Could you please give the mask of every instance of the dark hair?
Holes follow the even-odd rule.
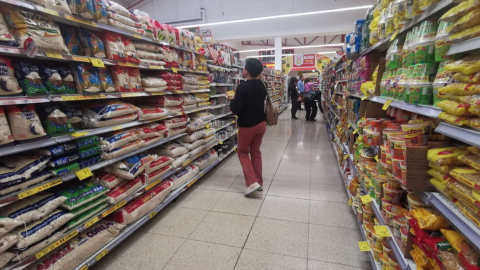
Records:
[[[247,58],[245,64],[245,68],[249,73],[252,77],[256,78],[257,77],[261,74],[263,70],[263,66],[261,62],[257,59],[253,58]]]
[[[299,80],[295,77],[292,77],[290,80],[289,85],[291,85],[298,81]]]
[[[305,83],[306,83],[310,82],[310,78],[306,78],[304,82]]]
[[[299,79],[301,80],[303,77],[304,76],[300,76]]]

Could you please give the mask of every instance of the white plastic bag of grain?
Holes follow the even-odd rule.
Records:
[[[202,119],[196,118],[198,119],[191,119],[189,123],[187,125],[187,130],[188,132],[192,132],[197,130],[203,127],[204,125],[204,120]]]
[[[116,158],[121,156],[127,153],[129,153],[138,149],[143,146],[143,142],[140,138],[139,140],[133,141],[126,144],[118,148],[116,148],[111,151],[106,151],[101,154],[102,159],[107,160]]]
[[[176,167],[174,168],[178,168],[182,167],[184,162],[189,158],[189,154],[185,154],[175,159],[175,161],[171,164]]]
[[[14,140],[19,142],[26,141],[43,137],[47,135],[35,110],[34,104],[29,104],[21,109],[15,105],[10,105],[6,107],[7,115],[10,126],[10,130],[12,134]]]
[[[151,150],[149,152],[158,155],[160,155],[169,157],[174,158],[188,153],[188,150],[184,147],[181,146],[177,144],[169,143],[170,144],[165,144]]]
[[[20,238],[17,234],[13,233],[7,233],[7,234],[0,237],[0,253],[2,253],[6,251],[9,248],[16,244],[20,239]]]
[[[112,11],[126,17],[131,18],[135,18],[136,20],[136,16],[127,9],[121,5],[113,1],[105,1],[107,2],[106,5],[107,12],[110,11]]]
[[[104,186],[91,183],[78,184],[79,185],[68,188],[61,193],[68,198],[62,206],[62,208],[66,209],[70,211],[84,207],[84,206],[105,196],[107,190]]]
[[[150,123],[145,125],[141,127],[142,135],[141,134],[142,139],[145,139],[153,137],[163,136],[165,132],[166,132],[168,128],[166,126],[156,122],[152,123]]]
[[[66,201],[67,197],[59,194],[45,193],[37,194],[16,202],[0,208],[0,215],[25,223],[41,219],[45,217],[59,207]]]
[[[136,177],[135,179],[131,180],[127,180],[123,181],[120,185],[111,191],[107,194],[107,202],[112,205],[118,204],[120,202],[128,196],[140,188],[142,185],[141,177]]]
[[[206,145],[202,145],[194,149],[189,152],[190,158],[192,159],[206,149]]]
[[[28,247],[28,248],[17,255],[15,257],[12,261],[16,262],[17,261],[21,261],[28,257],[33,255],[42,250],[46,247],[55,242],[62,237],[67,230],[66,226],[61,228],[52,234],[52,235],[45,239],[40,242],[35,243],[33,246]]]
[[[165,91],[168,88],[165,86],[163,87],[145,87],[143,88],[145,92],[152,93]]]
[[[182,113],[183,109],[183,107],[181,106],[171,106],[173,107],[168,107],[169,111],[170,116],[171,115],[173,115],[177,114]]]
[[[205,168],[209,166],[218,159],[218,155],[217,151],[213,150],[212,150],[208,152],[195,160],[193,164],[196,166],[198,166],[200,170],[204,170]]]
[[[213,135],[209,136],[204,138],[207,144],[208,143],[209,143],[215,140],[215,136]]]
[[[114,212],[114,218],[116,222],[127,225],[135,221],[144,216],[155,209],[159,205],[172,189],[172,183],[168,182],[164,182],[150,190],[133,201],[118,211]]]
[[[14,142],[14,140],[9,127],[7,119],[4,112],[4,107],[0,105],[0,145],[6,145]],[[0,77],[0,81],[2,80]],[[1,90],[1,86],[0,84],[0,88]],[[1,68],[0,71],[1,73]]]
[[[101,173],[96,173],[94,179],[94,183],[103,185],[104,186],[110,190],[114,188],[120,184],[124,179],[110,173],[104,172],[99,172]]]
[[[158,60],[142,59],[140,59],[140,63],[146,65],[164,66],[167,64],[166,62]]]
[[[115,27],[129,31],[137,34],[142,35],[146,32],[142,28],[138,28],[129,26],[118,21],[110,18],[108,20],[108,24]]]
[[[32,173],[32,174],[31,178],[27,179],[18,179],[14,181],[12,181],[8,183],[4,183],[0,184],[0,195],[4,195],[15,191],[21,190],[43,181],[49,178],[54,174],[49,171],[41,171],[43,172],[38,172]],[[0,230],[0,236],[1,234],[1,228]]]
[[[197,79],[196,75],[190,74],[183,74],[182,81],[185,84],[197,85]]]
[[[114,11],[107,11],[107,15],[109,19],[112,19],[120,22],[125,25],[137,28],[141,28],[142,26],[140,22],[134,20],[129,17],[119,14],[118,14]]]
[[[213,135],[215,135],[216,131],[215,129],[211,128],[205,130],[205,134],[204,137],[209,137]]]
[[[141,105],[143,106],[140,106],[139,116],[139,120],[146,120],[157,119],[167,115],[169,111],[167,108],[162,108],[154,106],[145,105]]]
[[[199,101],[195,96],[191,95],[185,95],[187,96],[182,96],[183,100],[183,105],[192,105],[198,103]]]
[[[100,102],[88,104],[85,104],[86,108],[84,111],[84,114],[88,114],[91,117],[98,119],[110,118],[127,115],[136,113],[140,110],[138,107],[126,102],[122,102],[115,100],[116,101]]]
[[[24,227],[22,226],[16,229],[15,231],[20,238],[16,245],[17,248],[23,249],[39,241],[48,236],[51,232],[56,230],[73,218],[74,215],[68,212],[60,210],[56,210],[48,216],[41,220],[37,222],[31,223]]]
[[[167,181],[169,181],[173,184],[172,189],[174,190],[185,184],[186,182],[190,180],[196,175],[200,172],[198,167],[193,165],[190,165],[185,168],[179,171],[179,172],[172,176],[167,179]]]
[[[132,180],[145,170],[145,169],[154,159],[153,157],[144,153],[136,155],[108,166],[104,169],[113,174],[126,179]]]
[[[168,165],[166,166],[165,166],[160,169],[147,174],[148,173],[145,173],[141,175],[142,181],[144,185],[147,185],[157,180],[162,176],[169,172],[170,170],[174,169],[174,166],[172,165]]]
[[[47,164],[51,157],[46,156],[28,155],[15,155],[1,158],[0,163],[4,164],[0,169],[0,183],[5,184],[9,184],[17,180],[28,179]]]
[[[3,83],[0,87],[0,96],[5,96],[16,95],[22,93],[22,90],[19,85],[17,80],[14,75],[14,67],[10,58],[2,57],[0,57],[0,79]],[[3,17],[0,16],[2,19]],[[1,21],[0,24],[1,26]]]
[[[188,151],[190,151],[204,144],[206,144],[206,141],[204,139],[200,139],[198,140],[197,140],[191,143],[185,143],[184,142],[183,147],[187,148]]]
[[[146,87],[163,87],[167,86],[167,85],[166,81],[161,78],[153,77],[142,77],[142,85]]]
[[[183,84],[183,90],[195,90],[199,88],[199,86],[195,84],[196,85],[187,84]]]
[[[158,155],[153,162],[150,163],[145,170],[145,173],[151,173],[160,169],[166,166],[171,164],[174,160],[174,158],[166,156],[160,155]]]
[[[0,236],[4,235],[10,231],[11,231],[16,227],[24,224],[24,223],[17,220],[5,217],[1,217],[0,215]]]
[[[140,50],[149,52],[158,53],[161,51],[160,46],[155,45],[150,43],[139,42],[137,41],[133,41],[134,45],[136,49],[136,50]],[[141,56],[140,58],[142,58]]]
[[[191,119],[196,119],[200,118],[204,120],[204,121],[208,121],[212,119],[214,116],[214,115],[209,113],[203,112],[196,112],[198,113],[194,113],[191,117],[193,118]]]
[[[15,257],[15,254],[10,252],[5,252],[0,254],[0,268],[2,268]]]
[[[167,127],[171,129],[173,128],[177,128],[183,126],[185,126],[189,120],[189,117],[187,116],[180,116],[182,117],[178,117],[170,119],[164,120],[164,122]]]
[[[48,270],[70,270],[74,268],[115,238],[125,226],[111,221],[101,220],[65,244],[56,249],[47,257],[45,257],[30,265],[26,270],[37,270],[41,269]]]
[[[141,80],[140,70],[137,68],[128,68],[129,82],[130,86],[130,90],[134,92],[142,92],[143,90]]]
[[[179,106],[183,103],[183,99],[181,97],[169,96],[163,96],[165,97],[160,97],[152,99],[146,101],[157,106],[166,106],[170,107],[175,106]]]
[[[158,52],[151,52],[139,49],[137,52],[139,56],[140,59],[157,60],[159,61],[164,59],[164,55]]]
[[[96,208],[101,205],[106,203],[107,199],[105,196],[103,196],[99,198],[90,202],[87,204],[83,205],[83,206],[73,210],[71,213],[74,214],[74,219],[75,219],[79,216],[84,214],[92,209]]]
[[[129,129],[131,130],[122,131],[122,130],[114,132],[114,135],[103,139],[100,141],[100,145],[103,151],[111,151],[116,148],[120,147],[128,143],[129,142],[134,141],[141,138],[141,131],[136,129]]]
[[[161,136],[148,138],[147,139],[143,139],[144,145],[144,146],[148,146],[156,143],[162,140],[163,138],[164,140],[164,136],[162,134]]]
[[[193,104],[189,105],[183,105],[184,110],[188,112],[189,111],[193,110],[197,108],[197,104]]]
[[[84,114],[83,116],[82,123],[83,126],[89,128],[96,128],[114,125],[117,125],[133,121],[138,117],[137,113],[133,114],[131,114],[115,117],[98,120],[98,119],[94,118]]]
[[[182,136],[180,139],[182,142],[191,143],[205,136],[205,130],[202,129],[202,130],[195,131],[186,135]]]

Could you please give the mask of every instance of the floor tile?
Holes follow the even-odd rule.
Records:
[[[225,192],[219,191],[200,189],[191,189],[193,190],[188,190],[179,196],[178,200],[175,205],[177,206],[198,209],[207,210],[211,210]]]
[[[285,169],[284,169],[283,168],[277,170],[273,179],[275,181],[281,181],[310,182],[310,171],[308,170]]]
[[[209,211],[188,208],[178,207],[166,207],[163,211],[159,212],[153,219],[141,228],[141,230],[152,233],[184,238],[188,238],[189,236],[195,229],[205,217]]]
[[[331,158],[333,159],[319,161],[313,160],[311,162],[311,169],[312,171],[323,172],[327,171],[330,172],[339,172],[339,168],[337,159],[334,157]]]
[[[315,224],[327,225],[341,227],[356,229],[358,225],[356,221],[356,217],[353,213],[352,209],[348,205],[348,203],[344,202],[339,203],[335,202],[313,201],[313,199],[310,203],[310,215],[309,222]]]
[[[294,257],[255,250],[243,249],[239,259],[235,268],[235,270],[305,270],[307,266],[307,260],[303,258]]]
[[[210,212],[190,236],[189,239],[231,246],[243,247],[250,231],[252,225],[256,218],[252,216],[239,215],[215,212]]]
[[[337,171],[325,171],[321,172],[312,170],[311,172],[310,170],[310,177],[311,183],[316,184],[325,184],[334,185],[345,186],[345,184],[340,173],[337,168]]]
[[[184,244],[167,264],[163,270],[227,270],[234,269],[237,260],[241,252],[241,248],[233,247],[210,243],[195,241],[191,240],[187,240]],[[155,270],[159,268],[151,268]]]
[[[362,268],[363,267],[369,267],[370,265],[369,257],[367,253],[359,251],[357,241],[363,241],[359,228],[351,229],[319,225],[309,224],[309,237],[308,258],[311,259],[348,265]]]
[[[305,199],[309,199],[310,187],[310,183],[306,182],[294,181],[273,181],[268,191],[267,195],[272,196],[288,197],[293,198]]]
[[[308,224],[286,221],[269,219],[258,217],[255,222],[245,245],[245,248],[264,251],[286,255],[305,258],[307,257],[308,233]]]
[[[200,179],[197,183],[197,184],[196,188],[214,190],[222,191],[226,191],[236,179],[236,177],[231,176],[213,175],[209,177],[204,179]]]
[[[331,263],[313,260],[308,259],[308,270],[356,270],[367,269],[371,269],[371,267],[369,268],[360,268],[338,264]]]
[[[346,186],[336,185],[319,184],[312,182],[310,189],[310,199],[313,200],[325,201],[338,202],[347,202],[348,198],[345,187]]]
[[[307,200],[290,198],[270,196],[267,196],[264,201],[258,215],[260,217],[283,220],[291,221],[308,223],[309,219],[309,201]]]
[[[244,196],[243,193],[230,192],[226,192],[213,208],[212,211],[228,213],[244,215],[257,216],[264,199],[262,193],[257,192],[251,196],[247,197]]]
[[[310,170],[310,162],[306,162],[301,160],[294,160],[286,159],[282,159],[281,163],[280,161],[279,169],[289,169],[306,170]]]

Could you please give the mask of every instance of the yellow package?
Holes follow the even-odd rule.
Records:
[[[469,187],[465,185],[458,181],[452,180],[453,181],[448,181],[447,184],[448,188],[452,191],[454,196],[458,198],[459,197],[461,197],[468,201],[474,205],[479,205],[480,207],[480,192]]]
[[[480,25],[478,25],[473,27],[472,27],[457,33],[453,34],[449,36],[448,40],[454,43],[460,42],[465,40],[472,39],[472,38],[480,36]]]
[[[480,118],[472,118],[474,119],[470,119],[467,124],[469,126],[472,128],[477,129],[475,130],[480,130]],[[479,111],[477,110],[472,110],[474,109],[470,110],[471,112],[476,113]]]
[[[446,165],[439,165],[433,162],[429,162],[429,167],[436,170],[441,172],[447,174],[454,168],[454,166]]]
[[[455,116],[448,114],[444,112],[441,112],[438,117],[443,121],[448,123],[452,125],[458,126],[467,125],[468,123],[469,118],[468,117],[460,116]]]
[[[410,255],[411,253],[412,257],[416,264],[417,268],[417,270],[424,269],[431,269],[431,266],[427,258],[423,252],[416,244],[412,244],[412,248],[410,251]]]
[[[477,155],[473,153],[470,152],[464,155],[460,156],[459,157],[460,161],[461,161],[473,168],[479,171],[480,171],[480,156]]]
[[[427,157],[428,160],[435,163],[439,165],[444,165],[461,164],[463,163],[459,161],[458,157],[467,153],[469,151],[456,147],[447,147],[445,148],[437,148],[428,150]]]
[[[473,146],[471,146],[467,148],[470,152],[475,154],[479,156],[480,156],[480,148]]]
[[[444,173],[441,172],[433,169],[430,169],[426,172],[435,179],[442,182],[446,182],[452,179],[448,174]]]
[[[469,1],[464,1],[458,5],[454,7],[445,13],[440,19],[441,20],[449,22],[454,23],[467,14],[473,10],[479,8],[480,6],[480,1],[478,0],[467,0]]]
[[[455,101],[449,100],[444,100],[439,102],[438,103],[437,101],[436,106],[440,108],[447,113],[453,115],[457,116],[470,115],[470,112],[467,110],[470,108],[470,104],[466,103],[460,103]]]
[[[450,175],[460,182],[471,188],[478,190],[480,193],[480,172],[476,170],[469,167],[462,167],[460,168],[454,168],[450,173]]]
[[[363,83],[362,82],[361,89],[362,93],[367,96],[374,94],[376,85],[376,83],[372,81],[368,81]]]
[[[445,71],[455,72],[459,72],[466,75],[472,75],[476,73],[480,72],[480,55],[472,55],[459,60],[455,61],[444,66]]]
[[[465,75],[461,73],[454,73],[452,77],[457,81],[460,81],[469,84],[476,84],[480,82],[480,73],[478,73],[471,75]],[[479,17],[480,19],[480,14]]]
[[[475,26],[479,24],[480,24],[480,9],[475,9],[462,17],[455,23],[447,28],[447,32],[451,33],[451,34],[459,32]]]
[[[449,95],[441,94],[436,96],[443,98],[441,99],[446,99],[455,101],[461,103],[466,103],[470,104],[470,100],[472,96],[476,96],[475,95],[469,96],[453,95]]]
[[[431,230],[437,230],[450,228],[448,223],[442,216],[432,213],[425,208],[417,208],[410,211],[412,215],[417,221],[420,228],[420,229]]]
[[[480,85],[475,84],[457,83],[453,83],[443,87],[438,90],[439,94],[446,95],[457,95],[464,96],[478,94],[480,93]]]
[[[480,216],[471,211],[470,209],[466,207],[459,201],[458,200],[455,204],[462,214],[463,214],[473,222],[476,226],[480,228]]]
[[[466,243],[463,237],[457,232],[455,230],[441,229],[441,231],[444,236],[450,244],[456,251],[458,253],[462,252],[461,251],[461,247],[463,246],[463,243]]]
[[[440,181],[434,178],[432,178],[431,180],[430,178],[430,183],[440,192],[445,195],[446,194],[448,193],[447,188],[448,190],[447,182],[445,181]]]

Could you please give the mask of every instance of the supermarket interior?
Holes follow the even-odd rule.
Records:
[[[0,0],[0,270],[128,270],[132,269],[219,270],[480,270],[480,0],[214,0]]]

